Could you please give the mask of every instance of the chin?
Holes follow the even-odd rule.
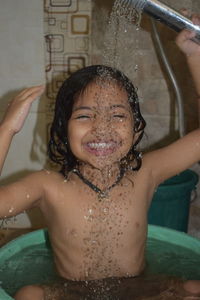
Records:
[[[118,165],[121,159],[121,156],[120,158],[116,158],[114,159],[113,157],[107,158],[109,157],[99,157],[93,160],[88,161],[87,163],[88,163],[93,167],[97,169],[102,170],[106,168],[111,167],[115,165]]]

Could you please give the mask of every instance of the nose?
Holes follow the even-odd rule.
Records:
[[[101,115],[100,115],[96,117],[94,122],[93,125],[92,131],[94,132],[97,137],[100,136],[107,134],[106,135],[111,131],[111,121],[109,117],[107,116],[105,115],[107,114],[103,114]]]

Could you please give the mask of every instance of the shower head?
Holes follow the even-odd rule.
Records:
[[[120,2],[124,3],[126,5],[132,5],[139,12],[143,12],[149,15],[155,19],[163,23],[177,32],[179,32],[184,29],[186,29],[197,32],[196,33],[196,35],[192,40],[197,43],[200,44],[200,26],[194,25],[191,20],[187,18],[172,8],[168,6],[157,0],[125,0]]]

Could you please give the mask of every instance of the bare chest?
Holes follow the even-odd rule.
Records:
[[[118,186],[109,193],[108,197],[101,199],[99,198],[97,193],[84,186],[78,186],[69,193],[66,193],[64,189],[59,189],[55,195],[50,199],[46,209],[47,221],[49,221],[50,226],[59,231],[59,235],[61,235],[68,240],[81,241],[86,245],[90,243],[104,245],[108,244],[112,241],[116,241],[123,242],[124,246],[126,241],[135,242],[144,234],[146,225],[146,217],[148,206],[145,193],[139,193],[130,181],[127,185]]]
[[[109,194],[109,196],[99,200],[98,194],[83,185],[77,185],[72,189],[58,188],[55,194],[51,192],[50,196],[46,199],[46,203],[43,207],[46,217],[53,246],[57,256],[64,255],[66,261],[70,260],[82,267],[81,272],[90,274],[91,278],[102,276],[110,276],[110,270],[112,270],[112,274],[137,274],[141,269],[145,244],[147,223],[146,218],[148,207],[147,195],[134,187],[134,183],[130,182],[129,183],[117,186]],[[96,272],[95,274],[90,272]]]

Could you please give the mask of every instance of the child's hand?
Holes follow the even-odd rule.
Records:
[[[41,86],[37,86],[25,89],[14,98],[10,103],[7,110],[1,125],[8,130],[13,134],[14,134],[20,131],[22,127],[29,112],[31,105],[36,98],[40,96],[43,92],[45,87],[42,84]]]
[[[177,37],[176,42],[180,49],[188,56],[195,55],[200,56],[200,44],[198,44],[192,41],[191,38],[195,37],[195,32],[192,32],[187,30],[183,30]],[[200,26],[200,15],[193,14],[191,19],[194,24]],[[187,17],[187,11],[185,11],[185,13],[183,12]]]

